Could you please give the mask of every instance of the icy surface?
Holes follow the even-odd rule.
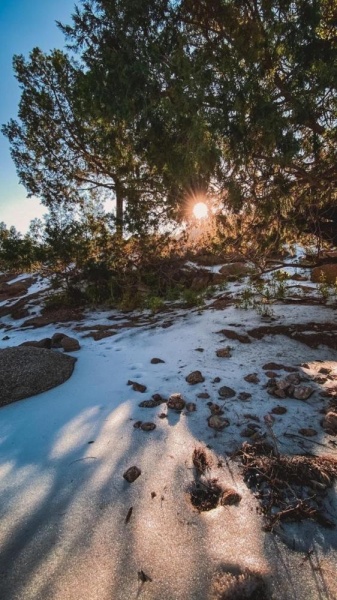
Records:
[[[225,327],[241,333],[263,324],[258,313],[229,307],[223,310],[179,310],[152,319],[148,314],[136,326],[119,329],[115,335],[96,341],[75,329],[76,323],[25,330],[18,327],[7,332],[10,340],[0,340],[0,348],[50,336],[57,330],[79,338],[81,347],[73,376],[60,387],[0,409],[0,552],[0,598],[7,600],[126,600],[139,597],[146,600],[202,600],[210,598],[212,575],[220,568],[248,568],[262,573],[269,583],[271,598],[279,600],[336,598],[336,533],[308,523],[286,530],[287,545],[273,535],[262,530],[263,522],[256,499],[244,483],[238,465],[228,458],[243,440],[239,433],[249,421],[245,414],[256,415],[264,432],[263,418],[276,404],[283,403],[289,412],[275,418],[274,430],[282,452],[308,452],[336,455],[319,423],[319,411],[323,406],[319,385],[315,384],[316,393],[306,402],[271,398],[263,387],[266,379],[262,364],[272,361],[294,366],[306,362],[309,366],[300,370],[304,377],[322,360],[337,374],[337,352],[323,346],[313,349],[283,336],[268,336],[248,344],[226,339],[217,332]],[[239,506],[220,507],[205,513],[197,513],[189,503],[188,490],[193,480],[192,452],[197,445],[206,448],[213,461],[212,476],[239,491],[243,497]],[[275,305],[276,324],[335,321],[335,311],[321,306]],[[139,403],[157,392],[166,397],[179,391],[187,401],[196,402],[197,412],[169,413],[165,404],[149,409],[139,408]],[[222,405],[230,426],[221,433],[208,428],[209,407],[197,394],[208,391],[210,400]],[[118,312],[88,313],[83,326],[126,324],[130,317]],[[237,397],[222,402],[217,391],[223,385],[231,386],[236,392],[249,391],[253,397],[247,402],[239,401]],[[290,439],[284,433],[296,435],[300,427],[314,427],[319,433],[313,440]],[[132,485],[122,478],[125,469],[136,464],[143,473]],[[201,370],[206,382],[191,387],[184,378],[193,370]],[[132,426],[138,420],[155,422],[157,428],[148,434]],[[147,391],[141,395],[126,384],[129,379],[147,385]],[[231,359],[216,358],[216,349],[231,346]],[[255,371],[262,382],[258,385],[246,382],[243,377]],[[141,570],[153,580],[141,583],[136,574]],[[331,509],[336,519],[336,497],[331,491]],[[150,364],[153,357],[160,357],[165,363]],[[124,521],[132,506],[132,514],[128,524]],[[162,412],[168,412],[168,418],[158,418]],[[221,377],[221,383],[212,383],[215,377]],[[162,327],[170,319],[170,327]]]

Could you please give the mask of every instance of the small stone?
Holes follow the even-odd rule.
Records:
[[[196,348],[195,347],[195,351],[202,352],[204,352],[204,348],[200,347]]]
[[[213,383],[220,383],[221,379],[220,377],[215,377],[212,382]]]
[[[142,421],[136,421],[133,425],[134,428],[139,429],[142,424]]]
[[[57,332],[55,333],[54,333],[51,339],[52,344],[52,348],[62,348],[61,343],[62,339],[66,336],[67,337],[65,333]]]
[[[240,392],[238,396],[238,398],[242,401],[248,401],[252,396],[252,394],[247,392]]]
[[[202,392],[198,394],[197,393],[197,398],[204,399],[208,399],[210,398],[210,394],[206,392]]]
[[[170,396],[167,403],[167,407],[169,408],[180,412],[184,409],[186,404],[182,397],[180,393],[175,393],[171,395]]]
[[[243,437],[248,437],[248,438],[252,437],[256,433],[256,429],[252,427],[248,426],[247,427],[243,429],[240,433],[240,436]]]
[[[160,401],[157,401],[153,399],[149,400],[143,401],[140,403],[139,402],[139,407],[146,408],[153,408],[158,406],[162,403],[161,399]]]
[[[248,374],[248,375],[244,377],[244,380],[250,383],[256,384],[260,382],[260,380],[257,374],[258,373],[251,373],[253,374]]]
[[[282,406],[276,406],[270,411],[274,414],[281,415],[286,413],[287,411],[288,410],[284,407]]]
[[[276,388],[270,392],[275,396],[279,398],[283,399],[287,398],[287,394],[286,394],[285,390]]]
[[[2,340],[5,341],[9,340],[11,338],[7,335],[3,337]]]
[[[332,411],[329,411],[324,418],[322,424],[323,428],[329,433],[333,435],[337,434],[337,413]]]
[[[127,385],[132,386],[132,388],[133,390],[138,392],[143,393],[146,391],[147,387],[144,385],[134,381],[128,380]]]
[[[136,466],[132,466],[124,472],[123,477],[124,479],[130,483],[133,483],[141,474],[141,470]]]
[[[229,420],[221,416],[217,415],[213,415],[208,418],[208,426],[212,428],[220,431],[229,426],[230,423]]]
[[[219,396],[223,398],[231,398],[235,396],[236,394],[235,390],[227,386],[222,386],[218,391]]]
[[[325,375],[329,375],[331,373],[331,369],[330,368],[322,367],[321,367],[318,372],[319,373]]]
[[[250,414],[249,412],[248,414],[244,414],[243,416],[246,420],[247,419],[257,422],[257,423],[260,422],[260,418],[258,416]]]
[[[185,378],[187,382],[191,385],[194,385],[205,381],[205,379],[202,375],[200,371],[197,370],[192,372]]]
[[[186,409],[188,412],[192,412],[196,411],[196,404],[192,402],[190,402],[186,404]]]
[[[232,489],[226,489],[222,494],[220,500],[220,504],[223,506],[235,505],[239,504],[242,498],[242,497],[236,490]]]
[[[221,407],[217,404],[210,402],[212,403],[208,403],[210,410],[212,415],[220,415],[224,414],[224,413]]]
[[[265,374],[268,378],[275,378],[279,376],[276,372],[272,371],[266,371]]]
[[[162,413],[158,415],[158,418],[163,419],[167,418],[167,414],[166,413]]]
[[[298,433],[306,437],[312,437],[316,435],[317,435],[317,431],[311,428],[303,428],[299,430],[298,429]]]
[[[150,362],[152,363],[150,364],[156,364],[165,363],[165,361],[159,358],[153,357],[155,358],[152,358]]]
[[[314,390],[314,389],[309,387],[309,386],[302,385],[297,387],[296,387],[293,394],[294,398],[301,400],[306,400],[313,394]]]
[[[150,431],[154,430],[156,427],[156,425],[154,423],[150,422],[145,422],[140,425],[140,429],[147,432]]]
[[[230,347],[227,347],[223,348],[216,350],[216,356],[220,358],[229,358],[232,356],[231,353],[231,349]]]
[[[297,386],[295,385],[299,385],[302,379],[299,373],[298,372],[294,373],[291,373],[285,377],[285,380],[291,384]]]
[[[71,352],[76,351],[80,349],[80,345],[78,341],[74,338],[64,335],[60,342],[61,346],[65,352]]]
[[[153,499],[157,496],[156,492],[152,491],[154,492],[151,492],[151,498]]]

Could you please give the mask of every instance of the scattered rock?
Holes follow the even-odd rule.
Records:
[[[294,367],[287,366],[273,362],[269,362],[262,366],[262,369],[265,370],[284,370],[290,372],[294,372],[298,371],[298,369]]]
[[[3,337],[2,340],[5,341],[9,340],[11,338],[7,335]]]
[[[146,400],[139,403],[139,407],[146,408],[153,408],[158,406],[163,403],[163,401],[162,399],[158,400],[156,400],[152,398],[151,400]]]
[[[138,392],[143,393],[147,390],[147,387],[144,385],[134,381],[128,380],[127,385],[132,386],[132,388],[133,390]]]
[[[246,414],[245,414],[242,416],[246,419],[248,419],[256,422],[260,422],[260,418],[258,416],[248,413]]]
[[[206,392],[202,392],[198,394],[197,393],[197,398],[204,399],[208,399],[210,398],[210,394]]]
[[[244,401],[248,401],[252,396],[252,394],[247,392],[240,392],[238,396],[239,400]]]
[[[255,423],[249,423],[246,428],[243,429],[240,433],[241,437],[246,437],[250,438],[254,436],[257,432],[257,429],[259,429],[259,426]]]
[[[57,332],[55,333],[54,333],[51,339],[53,349],[54,348],[62,348],[61,342],[62,340],[66,335],[65,333]]]
[[[293,393],[294,398],[301,400],[306,400],[312,395],[315,390],[309,386],[301,385],[300,386],[296,387]]]
[[[256,384],[260,382],[260,380],[257,374],[258,373],[251,373],[253,374],[248,374],[248,375],[244,377],[244,380],[250,383],[252,383]]]
[[[204,348],[200,347],[196,348],[195,347],[195,351],[202,352],[204,352]]]
[[[212,415],[208,419],[207,418],[209,427],[210,427],[216,430],[220,431],[229,426],[230,424],[229,420],[219,415]]]
[[[276,406],[270,411],[274,414],[281,415],[286,413],[287,411],[288,410],[284,407],[282,406]]]
[[[227,489],[223,491],[223,492],[220,499],[220,503],[222,506],[235,505],[239,504],[242,498],[242,497],[236,490],[232,489]]]
[[[192,412],[196,411],[196,404],[192,402],[190,402],[186,404],[186,409],[188,412]]]
[[[150,431],[154,430],[156,427],[156,425],[154,423],[150,422],[145,422],[140,425],[140,429],[147,432]]]
[[[186,378],[186,380],[190,385],[194,385],[205,381],[205,379],[199,370],[191,372]]]
[[[208,404],[212,415],[220,415],[224,414],[224,411],[222,409],[222,407],[217,404],[211,402],[209,403]]]
[[[40,348],[18,346],[0,350],[0,406],[41,393],[59,385],[66,381],[72,374],[76,360],[74,357],[64,355],[54,351]]]
[[[76,351],[80,349],[80,345],[78,341],[74,338],[64,335],[61,340],[60,342],[61,346],[65,352],[71,352]]]
[[[150,362],[152,363],[150,364],[156,364],[165,363],[165,361],[159,358],[153,357],[155,358],[152,358]]]
[[[226,399],[234,397],[236,394],[235,390],[227,386],[222,386],[218,391],[219,396]]]
[[[133,425],[134,428],[139,429],[142,424],[142,421],[136,421]]]
[[[220,358],[229,358],[232,356],[231,353],[231,349],[230,347],[227,347],[223,348],[216,350],[216,356]]]
[[[302,379],[301,375],[297,372],[292,372],[294,373],[291,373],[285,377],[285,380],[292,385],[296,386],[299,385],[302,380]]]
[[[311,428],[303,428],[299,430],[298,429],[298,433],[306,437],[312,437],[316,435],[317,435],[317,431]]]
[[[279,376],[278,374],[273,371],[266,371],[265,374],[268,378],[275,378]]]
[[[183,410],[185,408],[186,404],[180,393],[175,393],[171,395],[170,396],[167,402],[167,407],[171,409],[175,410],[179,412]]]
[[[132,466],[124,472],[123,477],[127,482],[132,483],[141,475],[141,470],[136,466]]]
[[[163,419],[167,418],[167,414],[166,413],[162,413],[158,415],[158,418]]]
[[[220,377],[215,377],[212,382],[213,383],[220,383],[221,379]]]
[[[337,435],[337,412],[329,411],[324,418],[322,424],[323,428],[329,433],[333,435]]]

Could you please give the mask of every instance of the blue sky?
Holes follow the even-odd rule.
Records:
[[[16,118],[20,94],[20,90],[13,74],[12,63],[13,54],[24,54],[26,57],[32,48],[38,46],[44,51],[48,51],[53,48],[62,48],[64,44],[64,38],[54,22],[58,20],[68,24],[75,5],[75,0],[0,0],[0,79],[1,83],[0,104],[0,124],[4,124],[11,118]],[[15,225],[20,231],[25,232],[31,219],[42,216],[46,209],[40,205],[38,199],[26,199],[26,189],[19,184],[14,165],[10,156],[8,140],[0,134],[0,221],[4,221],[8,225]]]

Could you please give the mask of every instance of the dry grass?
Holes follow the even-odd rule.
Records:
[[[328,456],[317,457],[308,455],[304,456],[276,455],[274,449],[266,443],[258,443],[254,445],[245,442],[238,453],[242,462],[245,481],[249,487],[253,488],[260,502],[262,511],[267,521],[266,529],[271,530],[282,522],[287,521],[301,521],[305,519],[311,519],[326,527],[331,527],[335,525],[326,517],[324,502],[329,489],[337,475],[337,460]]]

